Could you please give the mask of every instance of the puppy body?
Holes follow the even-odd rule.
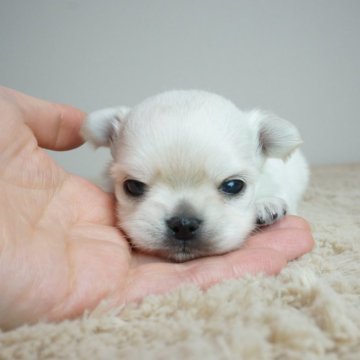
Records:
[[[109,146],[113,157],[110,174],[117,202],[117,210],[119,225],[129,237],[133,245],[143,251],[182,261],[205,255],[227,252],[239,247],[255,227],[270,224],[282,217],[286,213],[296,213],[297,205],[306,187],[308,179],[308,168],[305,160],[297,148],[302,142],[298,131],[292,124],[273,115],[257,110],[245,112],[238,109],[233,103],[215,94],[195,90],[167,92],[148,99],[132,109],[123,107],[100,110],[89,115],[82,130],[84,138],[96,146]]]

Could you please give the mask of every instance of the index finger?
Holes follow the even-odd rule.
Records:
[[[115,302],[126,303],[140,300],[148,295],[161,294],[172,290],[184,284],[193,284],[203,289],[207,289],[215,284],[227,279],[234,279],[239,278],[247,274],[262,274],[273,275],[279,273],[282,268],[286,265],[286,259],[283,254],[270,248],[258,249],[255,248],[238,250],[221,256],[215,256],[193,260],[186,263],[175,264],[173,263],[149,263],[133,269],[129,272],[129,276],[125,290],[122,290],[120,300],[118,294],[114,294]]]
[[[295,216],[289,216],[289,215],[262,231],[254,233],[247,241],[244,245],[244,248],[250,249],[263,248],[269,248],[281,252],[286,257],[288,261],[295,259],[312,250],[314,246],[314,241],[309,224],[302,218]]]

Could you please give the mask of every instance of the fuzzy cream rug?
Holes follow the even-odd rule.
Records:
[[[118,316],[114,314],[102,315],[94,312],[74,321],[67,321],[57,324],[40,324],[22,327],[9,332],[0,332],[0,359],[257,359],[329,359],[360,360],[360,165],[353,165],[317,167],[313,171],[311,184],[300,211],[312,224],[316,247],[312,252],[289,264],[280,275],[271,278],[259,276],[227,281],[203,292],[193,287],[184,287],[164,296],[149,296],[140,306],[128,305]]]

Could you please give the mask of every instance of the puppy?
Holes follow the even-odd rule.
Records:
[[[308,183],[308,167],[298,148],[302,141],[298,131],[292,124],[271,114],[259,110],[241,111],[231,102],[220,96],[202,91],[168,91],[148,99],[132,109],[125,107],[110,108],[94,112],[89,115],[82,129],[82,134],[85,139],[96,146],[109,146],[113,158],[109,172],[117,202],[118,226],[126,233],[134,247],[142,251],[177,261],[184,261],[203,256],[228,252],[241,246],[247,237],[256,227],[272,224],[288,213],[295,214],[298,203]]]

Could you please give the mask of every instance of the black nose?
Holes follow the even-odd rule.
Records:
[[[171,232],[172,236],[179,240],[188,240],[194,238],[200,228],[201,220],[192,217],[180,216],[175,216],[166,221],[167,225]]]

